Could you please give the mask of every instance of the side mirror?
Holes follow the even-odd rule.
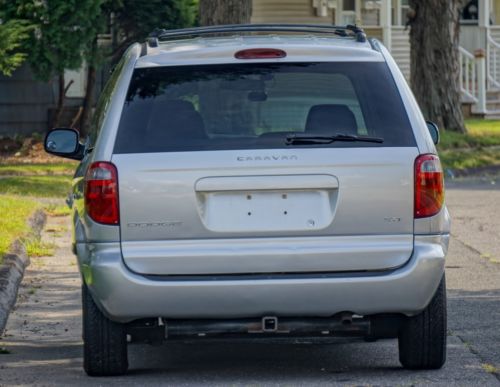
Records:
[[[44,143],[44,148],[46,152],[57,156],[73,159],[80,160],[83,158],[83,148],[79,141],[79,133],[75,129],[69,128],[55,128],[46,135]]]
[[[430,121],[426,121],[427,127],[434,143],[435,144],[437,145],[439,143],[440,139],[439,129],[438,128],[436,124]]]

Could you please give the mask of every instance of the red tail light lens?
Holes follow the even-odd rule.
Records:
[[[118,183],[116,167],[112,163],[106,162],[95,162],[90,165],[85,178],[85,206],[87,213],[91,219],[99,223],[111,225],[115,225],[119,223]]]
[[[285,51],[279,49],[267,48],[256,48],[250,49],[241,50],[235,53],[235,59],[264,59],[283,58],[287,55]]]
[[[418,156],[415,162],[415,191],[414,218],[421,218],[436,215],[442,208],[444,201],[444,176],[440,161],[438,156],[430,154]]]

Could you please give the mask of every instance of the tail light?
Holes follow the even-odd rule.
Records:
[[[255,48],[251,49],[247,49],[241,50],[235,53],[235,59],[266,59],[283,58],[287,55],[285,51],[279,49],[267,48]]]
[[[444,176],[440,161],[438,156],[430,154],[426,154],[418,157],[415,162],[415,191],[414,218],[421,218],[436,215],[442,208],[444,201]]]
[[[86,211],[92,220],[104,224],[115,225],[119,223],[118,181],[116,168],[112,163],[106,162],[93,162],[90,166],[86,174],[85,181],[85,205]]]

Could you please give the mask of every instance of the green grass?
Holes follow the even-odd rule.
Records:
[[[68,194],[71,182],[71,177],[62,175],[53,175],[51,176],[17,176],[0,178],[0,194],[19,195],[46,198],[52,198],[56,197],[63,198]]]
[[[28,220],[35,210],[43,206],[36,201],[40,198],[63,198],[68,194],[75,165],[76,164],[64,162],[52,164],[45,163],[33,164],[0,164],[0,262],[14,240],[21,239],[29,256],[36,257],[54,255],[55,244],[42,241],[31,234]],[[65,216],[71,211],[64,205],[48,204],[45,209],[50,216]]]
[[[55,244],[41,241],[40,238],[28,238],[24,243],[28,256],[33,257],[53,256],[55,251]]]
[[[27,164],[6,164],[0,165],[0,176],[4,176],[21,175],[25,176],[28,175],[72,175],[75,170],[77,165],[75,163],[67,162],[63,162],[61,163],[49,163]]]
[[[466,126],[468,130],[468,134],[462,134],[449,131],[442,131],[441,141],[438,147],[440,157],[444,167],[454,169],[461,169],[474,168],[495,165],[500,165],[500,120],[484,120],[472,119],[466,121]]]
[[[500,146],[500,130],[498,134],[495,133],[491,134],[471,134],[473,133],[462,134],[454,132],[446,131],[441,131],[441,137],[440,142],[438,147],[441,149],[455,149],[459,148],[461,149],[479,147]]]
[[[485,120],[471,119],[465,121],[468,132],[464,134],[448,131],[441,131],[441,140],[439,145],[439,149],[470,148],[477,147],[500,146],[500,120]]]
[[[40,205],[34,200],[25,198],[6,196],[0,196],[0,262],[14,240],[20,237],[28,235],[30,230],[27,220]]]
[[[438,152],[444,168],[461,169],[475,168],[496,165],[500,165],[500,148],[492,149],[481,147],[482,148],[459,149],[450,149]]]
[[[56,217],[64,216],[69,215],[71,214],[71,210],[66,204],[62,205],[50,204],[49,205],[45,207],[45,212],[46,211],[48,215]]]
[[[500,136],[500,120],[476,119],[466,119],[465,123],[469,133],[473,135],[493,135]]]

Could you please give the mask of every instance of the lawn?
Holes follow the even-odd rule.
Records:
[[[53,252],[53,247],[30,234],[28,220],[36,210],[42,208],[51,216],[63,216],[68,214],[69,210],[65,204],[42,204],[44,199],[65,198],[69,191],[72,177],[75,167],[75,163],[55,163],[21,164],[0,164],[0,262],[14,240],[21,239],[30,257],[49,255]]]
[[[459,170],[495,165],[500,165],[500,120],[484,120],[472,119],[466,121],[466,126],[468,130],[468,134],[461,134],[448,131],[442,131],[441,141],[438,147],[440,157],[444,167]]]
[[[65,197],[69,191],[71,182],[71,176],[65,175],[48,175],[44,176],[18,176],[0,177],[0,194],[18,195],[35,197],[50,198]]]
[[[70,162],[62,162],[60,163],[47,163],[25,164],[27,163],[8,164],[0,165],[0,176],[7,176],[20,175],[24,176],[43,175],[71,175],[74,171],[77,164]]]
[[[36,209],[40,208],[40,204],[34,200],[25,198],[5,195],[0,195],[0,264],[4,255],[14,240],[20,237],[25,237],[29,234],[30,228],[27,221],[29,217],[33,214]]]

